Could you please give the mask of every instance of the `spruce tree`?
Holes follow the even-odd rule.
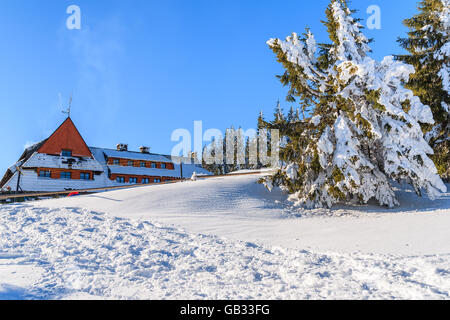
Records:
[[[287,116],[287,120],[288,122],[292,122],[295,121],[296,114],[295,114],[293,106],[291,106],[290,110]]]
[[[419,97],[422,103],[430,106],[436,123],[432,126],[422,124],[423,130],[427,133],[426,137],[436,153],[432,157],[438,169],[439,173],[443,178],[450,179],[450,82],[450,0],[422,0],[418,7],[419,13],[411,18],[404,21],[404,25],[409,28],[408,37],[398,39],[400,44],[409,54],[395,56],[399,60],[414,66],[415,72],[410,78],[406,86],[413,91],[415,95]]]
[[[268,165],[262,162],[262,158],[266,156],[266,155],[261,154],[261,149],[264,149],[270,152],[271,143],[270,134],[267,130],[268,128],[267,123],[265,120],[264,115],[262,111],[261,110],[257,121],[257,134],[256,141],[252,142],[257,144],[257,162],[256,169],[260,169],[268,166]],[[261,145],[261,142],[265,139],[259,139],[263,137],[265,137],[266,144],[265,147]],[[275,117],[274,123],[275,122],[279,123],[276,116]],[[278,113],[276,111],[274,114]],[[278,104],[277,107],[278,109]]]
[[[283,165],[279,171],[265,181],[268,186],[277,185],[292,194],[291,199],[307,207],[329,207],[338,202],[356,201],[364,204],[373,198],[381,205],[392,207],[398,204],[391,183],[392,179],[411,184],[419,196],[424,189],[432,200],[447,189],[439,177],[435,166],[428,156],[433,151],[424,139],[419,122],[434,124],[431,110],[401,84],[415,71],[413,67],[400,62],[389,56],[378,62],[369,57],[371,41],[362,33],[363,26],[355,19],[345,0],[332,0],[326,10],[327,19],[324,23],[329,33],[330,43],[317,44],[310,29],[301,36],[294,33],[285,40],[271,39],[268,44],[284,67],[286,72],[280,77],[282,84],[289,86],[288,101],[298,101],[304,110],[309,110],[310,117],[300,122],[287,124],[274,122],[263,122],[267,128],[280,128],[280,136],[289,136],[289,143],[281,148]]]
[[[249,169],[251,168],[250,161],[250,137],[247,137],[245,141],[245,164],[243,168],[244,169]]]
[[[223,164],[221,163],[216,163],[222,158],[220,158],[216,160],[216,149],[221,150],[221,148],[216,148],[222,144],[222,140],[220,138],[217,142],[215,138],[214,137],[209,145],[204,147],[203,152],[203,168],[204,168],[215,175],[219,175],[222,174],[223,170]]]
[[[296,110],[296,111],[295,115],[294,120],[298,122],[299,120],[300,122],[300,112],[298,107]]]

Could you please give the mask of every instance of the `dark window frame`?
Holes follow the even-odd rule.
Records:
[[[70,172],[63,171],[61,172],[60,173],[60,179],[71,180],[72,178],[72,173]]]
[[[38,177],[39,176],[41,178],[51,178],[51,171],[49,170],[40,170],[39,173]]]
[[[91,173],[82,172],[81,174],[80,172],[80,180],[91,180]]]
[[[131,184],[131,183],[136,184],[138,183],[138,179],[135,177],[130,177],[128,182]]]
[[[117,176],[116,178],[116,182],[119,183],[125,183],[125,177],[121,176]]]
[[[72,157],[72,150],[67,149],[63,149],[61,152],[61,156],[66,157]]]

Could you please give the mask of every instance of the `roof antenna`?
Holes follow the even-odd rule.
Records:
[[[67,110],[63,110],[62,113],[67,114],[67,117],[70,118],[71,109],[72,97],[72,93],[69,100],[68,108]],[[62,108],[61,97],[61,93],[59,93],[60,101],[61,108]]]

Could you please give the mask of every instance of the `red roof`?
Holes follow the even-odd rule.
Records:
[[[63,150],[68,150],[72,152],[72,156],[77,157],[93,157],[91,152],[81,135],[74,124],[70,118],[67,118],[51,136],[47,139],[43,145],[39,148],[38,153],[42,153],[52,155],[60,155]]]

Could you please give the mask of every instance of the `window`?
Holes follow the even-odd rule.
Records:
[[[166,169],[166,164],[164,163],[162,163],[161,166],[162,169]]]
[[[134,166],[134,161],[128,161],[128,166]]]
[[[63,179],[71,179],[71,172],[61,172],[60,174],[60,178]]]
[[[149,184],[149,179],[147,178],[143,178],[142,180],[142,184]]]
[[[64,157],[72,157],[72,151],[70,150],[62,150],[61,156],[62,155]]]
[[[39,171],[39,177],[46,178],[50,178],[51,176],[51,172],[49,171],[48,171],[43,170]]]
[[[116,180],[116,182],[121,183],[125,183],[125,178],[123,177],[117,177]]]
[[[120,165],[120,163],[119,159],[113,159],[113,165]]]
[[[80,175],[80,179],[83,180],[90,180],[91,178],[91,177],[90,173],[81,173]]]
[[[131,177],[129,179],[129,183],[136,184],[137,182],[137,178]]]
[[[154,179],[154,182],[157,183],[161,183],[161,179]]]
[[[156,163],[151,163],[151,168],[156,168]]]
[[[140,162],[140,167],[146,167],[146,162]]]

